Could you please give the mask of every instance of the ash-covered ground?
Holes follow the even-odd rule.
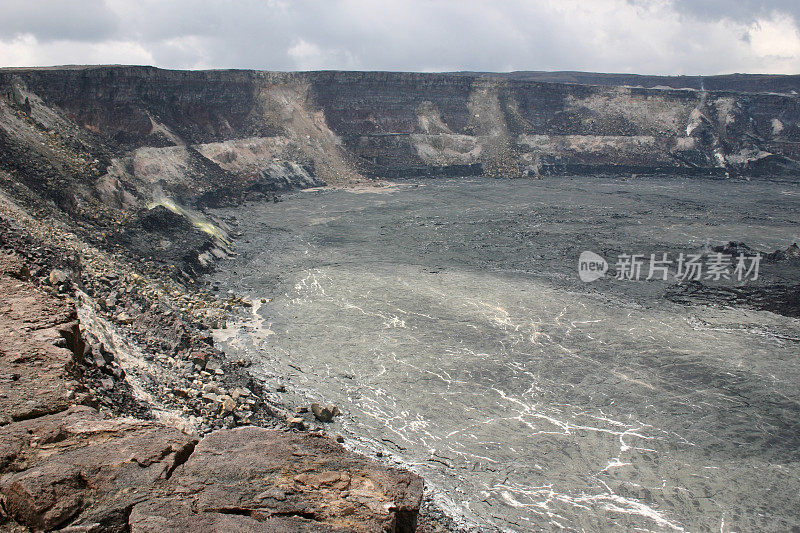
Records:
[[[274,398],[298,407],[319,400],[336,403],[344,413],[329,427],[354,449],[404,462],[423,475],[441,507],[481,530],[787,531],[800,529],[800,328],[797,315],[798,260],[790,253],[765,255],[800,241],[800,187],[793,181],[739,181],[664,177],[643,179],[551,178],[543,181],[466,179],[412,181],[381,191],[313,190],[284,196],[284,201],[215,212],[239,224],[238,258],[227,261],[208,282],[251,297],[253,314],[215,334],[228,353],[244,352],[260,364],[260,372]],[[618,254],[711,253],[715,247],[726,252],[764,253],[757,281],[682,283],[671,280],[627,281],[612,278]],[[591,284],[578,280],[578,256],[587,249],[607,258],[612,272]]]

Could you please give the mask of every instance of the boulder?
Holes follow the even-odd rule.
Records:
[[[231,395],[234,400],[238,400],[241,398],[245,398],[249,397],[252,393],[250,390],[244,387],[236,387],[231,393]]]
[[[306,430],[306,425],[304,419],[300,417],[291,417],[287,419],[287,424],[291,429]]]
[[[234,411],[236,407],[236,403],[229,395],[223,395],[218,398],[218,400],[220,407],[220,413],[224,416],[228,415]]]
[[[128,313],[124,312],[120,312],[116,317],[117,322],[121,324],[126,325],[133,323],[134,320]]]
[[[323,423],[327,423],[332,421],[334,417],[340,414],[339,408],[333,404],[322,405],[318,403],[311,403],[311,409],[316,419]]]
[[[198,366],[202,369],[206,369],[205,368],[208,362],[209,357],[207,353],[201,351],[197,351],[192,353],[190,359],[194,364]]]
[[[69,280],[69,275],[64,271],[59,269],[55,269],[50,272],[48,279],[51,285],[58,285],[63,283]]]

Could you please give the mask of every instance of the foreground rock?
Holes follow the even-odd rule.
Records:
[[[223,524],[229,524],[238,530],[259,531],[299,531],[414,532],[422,494],[422,480],[415,475],[388,468],[346,451],[329,438],[317,435],[302,435],[251,427],[216,432],[203,439],[187,462],[175,471],[166,495],[135,506],[130,517],[131,531],[196,531],[199,523],[209,531]]]
[[[197,439],[158,423],[127,418],[104,419],[94,408],[76,405],[63,413],[7,425],[0,429],[0,468],[5,473],[0,482],[0,496],[5,512],[19,524],[34,530],[54,530],[70,525],[85,531],[246,531],[297,531],[414,532],[422,494],[422,482],[417,476],[385,467],[344,450],[329,438],[252,427],[214,432],[196,445]]]
[[[70,349],[79,339],[78,325],[75,312],[62,301],[49,297],[24,281],[0,275],[0,330],[2,338],[0,342],[0,426],[15,421],[28,419],[65,410],[68,406],[86,400],[81,394],[81,385],[76,381],[74,355]],[[0,270],[9,271],[6,267],[18,260],[4,254],[0,261]]]
[[[81,524],[90,530],[126,531],[128,512],[134,504],[145,499],[159,482],[167,479],[175,466],[189,455],[197,441],[175,429],[156,423],[127,418],[104,419],[95,409],[76,405],[67,412],[9,425],[0,430],[0,463],[6,473],[0,482],[0,492],[5,510],[17,523],[35,530],[51,530],[70,524]]]
[[[422,496],[422,479],[412,474],[395,470],[351,453],[326,436],[249,427],[214,432],[201,440],[160,422],[129,417],[109,417],[88,404],[98,403],[84,388],[81,359],[93,350],[83,342],[73,307],[62,300],[8,274],[24,273],[16,259],[0,263],[0,410],[0,531],[60,530],[118,532],[186,531],[343,532],[414,532]]]

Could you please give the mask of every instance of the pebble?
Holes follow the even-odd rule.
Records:
[[[322,405],[318,403],[311,403],[311,410],[317,420],[324,423],[328,423],[332,421],[334,417],[340,414],[339,408],[334,404],[330,404]]]
[[[233,412],[236,407],[236,403],[231,397],[226,395],[223,395],[218,398],[220,405],[220,411],[223,415],[227,415]]]
[[[306,429],[306,425],[304,420],[299,417],[293,417],[286,420],[290,428],[295,429],[302,430]]]
[[[55,269],[50,272],[48,279],[51,285],[57,285],[66,282],[69,278],[68,274],[64,271],[59,269]]]

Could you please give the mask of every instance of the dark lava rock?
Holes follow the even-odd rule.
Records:
[[[691,281],[684,284],[671,286],[665,293],[666,298],[677,303],[688,304],[720,305],[735,307],[743,307],[758,310],[763,310],[790,317],[800,317],[800,285],[777,284],[763,285],[719,286],[710,285],[697,281]]]
[[[198,229],[185,217],[170,210],[163,206],[157,206],[151,209],[142,209],[115,234],[109,237],[110,242],[120,245],[128,251],[142,258],[177,267],[176,272],[182,271],[194,275],[204,271],[206,267],[198,260],[198,255],[214,248],[214,241],[210,236]]]
[[[795,243],[794,243],[785,250],[777,250],[765,256],[765,260],[768,262],[775,262],[792,261],[790,262],[800,261],[800,247]]]
[[[311,410],[318,421],[325,423],[331,422],[340,412],[339,408],[333,404],[322,405],[318,403],[311,403]]]
[[[732,256],[734,265],[740,255],[753,259],[759,253],[761,257],[758,280],[748,279],[744,282],[719,284],[710,282],[694,280],[670,286],[665,292],[665,298],[680,304],[694,304],[738,307],[771,312],[790,317],[800,317],[800,248],[795,243],[783,250],[779,250],[769,253],[760,253],[743,242],[730,241],[726,244],[712,247],[713,252]]]
[[[756,252],[751,249],[746,243],[731,241],[723,246],[715,246],[711,249],[716,253],[720,253],[737,257],[741,254],[749,257],[756,255]]]

